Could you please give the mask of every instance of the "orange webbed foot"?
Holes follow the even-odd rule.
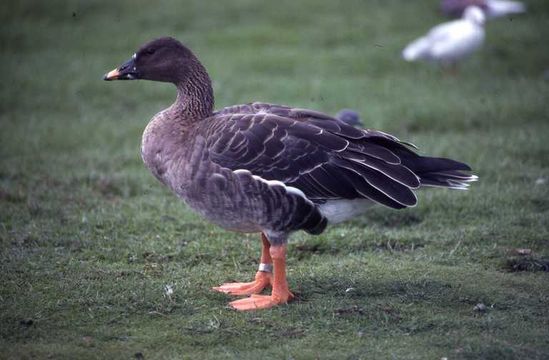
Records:
[[[281,304],[284,304],[291,300],[294,296],[291,292],[287,291],[288,292],[280,294],[274,293],[271,295],[253,295],[247,298],[236,300],[229,303],[229,306],[239,311],[246,311],[264,309],[271,308]]]
[[[223,284],[218,287],[213,287],[212,289],[226,294],[233,295],[246,295],[259,294],[267,286],[271,285],[272,279],[272,274],[262,271],[258,271],[255,277],[254,281],[246,283],[227,283]]]

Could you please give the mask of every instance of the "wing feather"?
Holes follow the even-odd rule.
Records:
[[[253,103],[234,106],[220,110],[204,122],[212,121],[207,138],[207,147],[210,160],[221,166],[232,170],[243,169],[266,180],[276,180],[300,190],[313,202],[322,203],[329,200],[366,198],[393,208],[413,207],[418,201],[413,191],[423,183],[416,170],[429,170],[430,183],[438,183],[440,177],[450,185],[470,178],[456,170],[465,170],[464,166],[455,168],[458,162],[442,162],[441,174],[436,173],[433,167],[439,160],[432,158],[423,158],[414,153],[407,144],[388,134],[373,130],[358,129],[327,115],[309,110],[262,103]]]
[[[357,174],[366,182],[377,190],[396,202],[397,202],[405,206],[415,206],[417,202],[417,198],[411,189],[407,186],[398,181],[396,181],[385,173],[361,164],[343,159],[336,159],[334,160],[338,167],[344,168]]]

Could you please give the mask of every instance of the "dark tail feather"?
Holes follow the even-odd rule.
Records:
[[[479,177],[462,172],[471,170],[471,168],[466,164],[453,160],[445,158],[425,157],[420,156],[406,146],[416,147],[413,145],[381,137],[375,137],[368,140],[389,149],[401,159],[401,163],[417,175],[420,179],[420,186],[433,186],[464,190],[468,188],[470,182],[476,181]]]
[[[445,158],[423,157],[411,153],[405,154],[400,154],[403,164],[419,176],[421,185],[424,186],[433,186],[464,190],[468,188],[470,182],[476,181],[478,178],[477,176],[468,174],[462,171],[471,171],[471,168],[466,164],[453,160]]]

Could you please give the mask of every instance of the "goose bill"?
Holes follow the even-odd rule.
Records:
[[[131,80],[138,79],[138,75],[136,69],[134,61],[134,57],[128,61],[120,66],[121,67],[116,68],[104,75],[103,79],[107,81],[116,80]]]

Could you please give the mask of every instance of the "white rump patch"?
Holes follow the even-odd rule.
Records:
[[[322,215],[328,219],[329,223],[339,223],[350,219],[363,213],[375,203],[368,199],[357,199],[349,200],[343,199],[341,200],[330,200],[325,203],[318,206],[319,209]]]

